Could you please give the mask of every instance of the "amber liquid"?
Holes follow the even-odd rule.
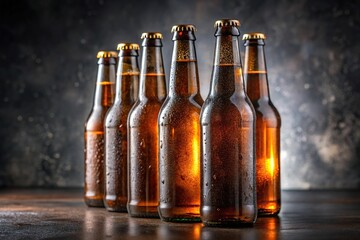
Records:
[[[241,71],[233,65],[219,65],[214,71],[214,76],[217,80],[216,93],[208,98],[203,107],[201,120],[202,130],[202,203],[201,213],[204,224],[210,226],[224,226],[253,224],[256,218],[255,180],[254,131],[254,113],[244,96],[239,95],[240,93],[235,92],[235,84],[239,84],[240,81],[236,83],[233,79],[238,78],[233,74],[237,74]]]
[[[276,109],[268,99],[261,98],[267,91],[266,72],[253,71],[247,74],[247,88],[248,94],[252,101],[256,112],[257,121],[256,124],[256,156],[257,188],[257,203],[259,216],[275,215],[279,213],[281,207],[280,170],[280,117]]]
[[[103,178],[104,166],[103,168],[104,160],[104,135],[102,131],[88,131],[85,135],[85,147],[86,159],[85,163],[86,167],[85,180],[85,202],[90,206],[94,206],[103,207]]]
[[[114,92],[114,82],[103,81],[97,83],[97,88],[96,92],[95,107],[92,111],[87,121],[84,135],[85,139],[85,178],[84,199],[86,204],[91,207],[103,207],[104,189],[104,129],[103,125],[105,114],[113,102]]]
[[[106,130],[106,151],[107,156],[106,173],[106,192],[105,203],[106,207],[109,211],[113,211],[126,212],[127,194],[127,160],[126,156],[127,143],[126,136],[123,135],[121,129],[108,127]]]
[[[259,215],[270,215],[277,214],[280,209],[280,178],[279,153],[275,143],[279,141],[279,129],[275,128],[268,128],[264,126],[257,128],[257,161],[256,165],[257,173],[257,195],[258,207]],[[256,125],[262,125],[260,122]]]
[[[178,94],[167,99],[163,106],[159,116],[160,138],[160,197],[159,214],[163,221],[185,221],[193,222],[200,221],[199,211],[200,201],[200,125],[199,118],[202,102],[201,97],[194,94],[189,93],[191,89],[194,89],[194,83],[189,83],[188,78],[195,76],[196,70],[196,62],[192,61],[178,61],[176,64],[175,74],[176,78],[174,85]]]
[[[158,82],[165,82],[164,75],[154,74],[147,74],[145,81],[147,92],[146,97],[142,97],[139,102],[135,105],[130,114],[129,121],[129,150],[130,154],[129,159],[129,192],[128,211],[131,216],[136,217],[159,217],[158,213],[159,189],[159,163],[158,165],[159,154],[158,115],[165,96],[165,86],[161,86],[162,90],[158,92]]]
[[[106,134],[105,135],[106,140],[105,143],[106,154],[105,183],[105,200],[104,198],[105,205],[108,211],[127,212],[128,187],[127,186],[127,153],[128,149],[127,132],[127,120],[129,112],[134,102],[132,97],[133,95],[131,87],[134,80],[139,74],[130,74],[124,74],[122,77],[122,100],[116,101],[109,111],[106,118],[105,127]]]

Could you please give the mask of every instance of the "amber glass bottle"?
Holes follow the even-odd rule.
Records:
[[[159,213],[162,220],[167,221],[200,221],[199,209],[200,203],[200,124],[199,119],[201,107],[203,103],[199,90],[199,83],[195,45],[195,27],[192,25],[177,25],[172,27],[174,45],[171,66],[168,97],[162,107],[159,116],[159,120],[160,143],[159,142],[160,154],[159,162],[160,168],[160,192]]]
[[[279,213],[281,205],[280,198],[281,191],[280,186],[280,133],[281,119],[277,110],[271,101],[269,92],[266,63],[264,53],[265,39],[265,35],[261,33],[250,33],[243,36],[245,51],[244,76],[246,83],[247,93],[252,102],[256,112],[256,154],[257,184],[257,203],[259,216],[276,215]]]
[[[159,154],[158,115],[166,96],[166,89],[162,53],[162,34],[150,32],[142,34],[143,44],[142,59],[140,81],[140,88],[139,97],[137,101],[129,114],[128,123],[128,139],[129,146],[128,165],[129,181],[128,212],[131,217],[159,217],[157,208],[159,199],[159,167],[158,162]]]
[[[128,190],[127,187],[127,148],[128,144],[127,139],[127,119],[130,110],[137,98],[138,90],[139,73],[138,60],[138,53],[139,47],[137,44],[129,43],[122,43],[118,45],[119,56],[116,85],[116,95],[114,104],[108,111],[105,122],[105,173],[105,205],[108,211],[113,211],[126,212]]]
[[[98,63],[98,71],[93,106],[85,125],[85,132],[84,136],[85,148],[84,152],[85,154],[85,178],[84,199],[86,204],[91,207],[103,207],[104,177],[104,119],[107,111],[113,103],[115,94],[115,77],[117,53],[110,51],[101,51],[97,53]]]
[[[242,71],[239,49],[239,30],[240,22],[236,20],[223,19],[215,22],[215,30],[216,43],[210,93],[203,106],[201,115],[202,143],[202,169],[201,188],[202,192],[201,211],[202,220],[206,226],[223,226],[251,224],[255,222],[257,213],[256,208],[255,173],[255,127],[255,114],[252,105],[245,92]]]

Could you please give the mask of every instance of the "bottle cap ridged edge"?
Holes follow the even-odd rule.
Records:
[[[221,19],[216,21],[215,22],[214,26],[215,28],[218,27],[229,26],[240,27],[240,21],[235,19]]]
[[[260,32],[252,32],[254,33],[250,33],[244,34],[242,40],[255,40],[260,39],[265,40],[266,38],[265,34],[264,34]]]
[[[146,38],[153,39],[163,39],[163,37],[161,33],[159,32],[144,32],[146,33],[142,33],[141,38],[142,39]]]
[[[117,50],[139,50],[140,48],[138,44],[132,43],[119,43],[117,46]]]
[[[174,25],[171,30],[171,32],[186,31],[196,31],[196,27],[194,25],[190,24],[181,24],[179,25]]]
[[[118,53],[114,51],[99,51],[97,54],[97,58],[116,58],[118,57]]]

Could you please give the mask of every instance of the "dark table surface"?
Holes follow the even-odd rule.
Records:
[[[125,213],[112,213],[100,208],[87,208],[82,200],[82,189],[57,189],[53,190],[37,189],[1,189],[0,194],[0,239],[146,239],[264,239],[360,239],[360,191],[283,191],[282,197],[283,205],[279,217],[273,218],[259,218],[253,227],[241,228],[215,228],[203,227],[201,223],[194,224],[182,223],[164,223],[158,219],[130,218]]]

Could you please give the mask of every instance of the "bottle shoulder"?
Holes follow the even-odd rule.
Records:
[[[146,100],[142,101],[138,100],[134,105],[129,114],[129,119],[130,123],[145,121],[155,118],[157,119],[161,107],[163,103],[163,101],[153,100]]]
[[[116,127],[121,125],[127,122],[128,115],[132,106],[132,105],[122,102],[116,102],[108,111],[106,115],[105,122],[105,127]]]
[[[186,96],[174,96],[170,97],[168,96],[165,100],[162,106],[161,112],[165,111],[174,110],[181,110],[181,108],[189,108],[200,111],[202,106],[204,102],[201,97],[195,96],[188,97]]]
[[[246,97],[237,97],[235,98],[229,97],[209,96],[206,100],[202,108],[201,117],[201,123],[208,123],[215,120],[222,121],[234,120],[238,121],[251,122],[255,122],[255,113],[253,108],[250,102]]]
[[[255,110],[257,121],[267,121],[272,123],[271,125],[279,126],[280,128],[281,124],[281,118],[279,113],[277,109],[269,99],[260,99],[252,102]]]
[[[172,123],[176,124],[180,124],[185,122],[192,121],[195,119],[199,120],[200,113],[201,111],[201,107],[202,103],[198,100],[193,98],[179,97],[168,97],[165,101],[161,108],[159,115],[159,124],[170,124]]]
[[[92,109],[85,123],[85,131],[103,131],[104,127],[104,124],[105,116],[109,108],[110,107],[106,107],[102,106],[101,107],[97,107]]]

